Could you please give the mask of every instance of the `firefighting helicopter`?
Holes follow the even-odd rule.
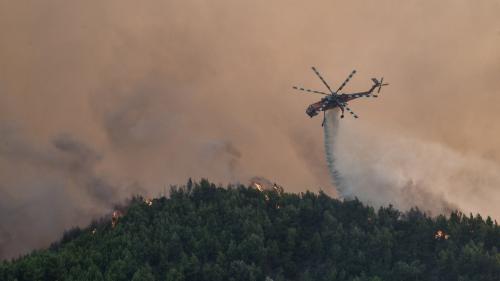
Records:
[[[371,88],[367,91],[348,94],[340,92],[350,80],[356,72],[356,70],[352,71],[347,78],[336,91],[333,91],[329,85],[321,75],[317,69],[313,65],[312,69],[329,91],[330,93],[293,86],[294,89],[310,93],[322,94],[326,96],[319,101],[308,106],[306,113],[311,117],[313,117],[319,113],[319,111],[323,111],[324,115],[322,126],[324,125],[325,119],[325,111],[337,107],[341,109],[341,118],[344,118],[344,110],[347,110],[354,118],[358,118],[358,115],[356,114],[348,107],[347,102],[362,97],[372,97],[376,98],[380,92],[382,87],[390,84],[386,83],[383,83],[383,77],[379,80],[375,78],[370,79],[374,82]],[[378,88],[377,94],[373,94],[373,91]]]

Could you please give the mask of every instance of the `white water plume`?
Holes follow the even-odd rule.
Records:
[[[334,152],[335,146],[335,141],[337,137],[337,131],[339,121],[338,116],[339,108],[335,108],[331,110],[325,112],[325,120],[323,124],[324,134],[324,138],[325,154],[328,167],[330,175],[332,179],[333,183],[337,188],[340,196],[343,196],[343,192],[340,190],[340,186],[337,184],[340,182],[339,175],[335,167],[335,156]]]
[[[500,218],[500,208],[497,203],[500,198],[500,167],[497,163],[477,156],[460,153],[442,144],[394,135],[378,130],[373,131],[362,127],[361,119],[352,122],[348,120],[339,123],[338,110],[327,111],[324,129],[326,158],[332,178],[341,198],[357,198],[376,207],[391,204],[400,209],[405,210],[415,206],[434,215],[458,209],[466,213],[470,212]]]

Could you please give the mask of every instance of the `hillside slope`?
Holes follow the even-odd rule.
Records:
[[[404,214],[390,207],[376,211],[356,200],[341,202],[320,193],[289,194],[278,191],[265,191],[244,187],[219,188],[203,179],[200,183],[172,190],[171,197],[145,201],[137,197],[122,211],[124,215],[113,220],[114,227],[109,219],[97,222],[83,230],[75,229],[67,232],[62,240],[47,250],[37,251],[14,261],[0,263],[0,280],[215,280],[470,280],[500,280],[500,227],[490,219],[454,213],[448,218],[442,217],[430,218],[416,209]]]

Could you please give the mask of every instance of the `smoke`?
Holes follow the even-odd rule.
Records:
[[[500,161],[500,132],[499,113],[500,35],[499,3],[495,1],[477,3],[465,0],[426,1],[414,0],[400,4],[392,0],[383,0],[369,3],[323,0],[312,3],[294,0],[262,1],[195,0],[141,1],[95,1],[28,0],[24,1],[0,1],[0,62],[0,258],[12,257],[38,247],[47,246],[71,226],[86,224],[94,217],[109,211],[113,203],[138,193],[148,197],[163,194],[166,186],[204,177],[218,183],[247,182],[257,175],[271,180],[293,192],[322,189],[334,196],[324,158],[321,118],[309,119],[304,112],[306,107],[321,97],[294,92],[293,85],[321,89],[322,85],[309,69],[315,64],[332,86],[339,85],[353,67],[359,72],[344,90],[364,90],[371,85],[369,78],[383,76],[391,84],[377,102],[355,101],[350,106],[361,116],[357,124],[376,126],[376,133],[366,127],[354,129],[349,120],[341,121],[341,139],[355,132],[374,138],[392,136],[441,146],[466,159],[469,166],[477,158],[479,168],[484,159],[497,165]],[[456,200],[443,190],[442,199],[458,205],[467,200],[457,199],[469,195],[469,185],[457,184],[453,191]],[[488,204],[499,195],[493,192],[476,197],[474,207],[484,200],[483,213],[498,217],[498,210]],[[415,181],[407,186],[414,194],[423,190],[422,182]],[[340,149],[342,153],[357,153],[358,147]],[[339,170],[350,161],[336,161]],[[454,183],[462,179],[458,176],[450,181]]]
[[[110,184],[105,177],[96,172],[101,156],[86,145],[74,139],[69,135],[56,136],[48,144],[33,143],[14,126],[0,127],[0,177],[2,181],[0,185],[0,254],[5,257],[29,250],[49,242],[61,234],[64,229],[87,223],[93,218],[109,210],[113,203],[123,199],[119,194],[118,188]]]
[[[200,154],[202,160],[207,167],[212,163],[218,163],[217,168],[221,170],[217,174],[223,174],[227,178],[233,183],[235,183],[239,180],[237,176],[237,169],[240,163],[240,160],[242,156],[241,152],[230,142],[228,141],[213,140],[205,143],[202,147]]]
[[[349,198],[357,197],[361,200],[376,206],[392,204],[403,211],[415,206],[434,215],[458,209],[466,213],[498,214],[500,210],[497,201],[500,195],[500,165],[490,160],[473,155],[465,155],[441,144],[395,135],[379,130],[371,130],[353,123],[338,121],[338,110],[327,113],[325,128],[325,140],[326,156],[333,179],[342,197]]]

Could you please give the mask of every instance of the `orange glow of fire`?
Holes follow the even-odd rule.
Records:
[[[440,230],[439,230],[435,233],[434,238],[437,239],[442,239],[446,240],[449,239],[450,235],[446,234],[444,231]]]
[[[114,212],[113,210],[112,219],[112,227],[114,228],[117,224],[119,218],[123,215],[121,211],[115,210]]]
[[[257,189],[261,192],[265,191],[264,190],[261,184],[254,182],[253,184],[255,187]]]

